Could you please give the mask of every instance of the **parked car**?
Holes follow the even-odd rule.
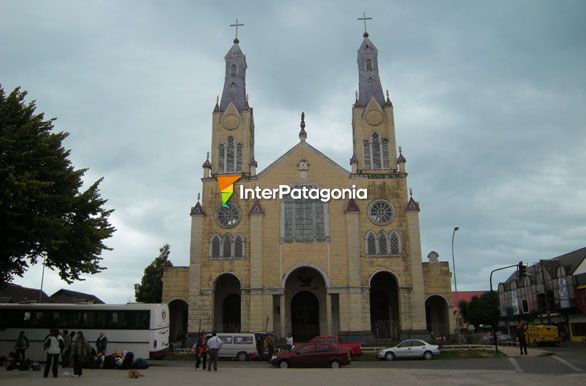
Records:
[[[362,355],[362,349],[360,343],[339,343],[339,336],[317,336],[311,339],[309,343],[318,343],[316,344],[325,343],[334,344],[340,346],[340,347],[349,351],[352,357],[356,357]]]
[[[432,359],[434,355],[439,355],[440,353],[439,346],[430,344],[422,340],[416,339],[410,339],[408,340],[404,340],[394,347],[383,349],[377,352],[377,358],[380,359],[393,360],[397,358],[422,358],[428,360]]]
[[[511,343],[516,341],[517,340],[513,337],[507,334],[500,334],[498,337],[498,342],[501,343]]]
[[[223,344],[218,353],[218,358],[230,358],[242,361],[255,359],[257,355],[257,347],[255,333],[218,333],[217,336],[222,340]],[[208,340],[212,335],[207,335]]]
[[[284,368],[293,367],[327,367],[338,368],[344,365],[349,365],[351,362],[351,355],[347,350],[336,345],[325,343],[316,344],[312,343],[306,343],[295,347],[292,351],[280,351],[272,357],[271,362],[273,366]]]

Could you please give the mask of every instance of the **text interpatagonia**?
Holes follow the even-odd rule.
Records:
[[[337,188],[332,189],[328,188],[318,188],[306,186],[292,187],[288,185],[281,185],[277,188],[262,188],[258,187],[245,189],[243,185],[239,185],[239,193],[240,199],[282,199],[288,196],[293,199],[318,199],[324,202],[328,202],[332,199],[336,200],[341,199],[367,199],[367,188],[356,188],[356,185],[352,185],[351,188],[345,188],[341,189]]]

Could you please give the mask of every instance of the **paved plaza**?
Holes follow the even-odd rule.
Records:
[[[190,361],[153,361],[153,366],[140,372],[145,376],[138,379],[129,379],[125,370],[84,370],[84,375],[81,379],[65,376],[58,378],[42,378],[42,372],[25,372],[0,370],[0,385],[21,386],[54,385],[115,386],[134,385],[236,385],[240,386],[255,385],[301,385],[305,386],[346,385],[529,385],[586,385],[586,373],[579,367],[583,362],[563,359],[564,352],[559,355],[529,358],[501,358],[419,361],[394,361],[354,362],[351,366],[338,369],[283,369],[273,368],[261,362],[244,362],[221,361],[219,372],[196,371]]]

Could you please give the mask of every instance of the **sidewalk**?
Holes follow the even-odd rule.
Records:
[[[548,351],[532,348],[527,348],[527,355],[520,355],[520,351],[519,347],[515,346],[498,346],[498,350],[509,357],[535,357],[552,355],[552,353]]]

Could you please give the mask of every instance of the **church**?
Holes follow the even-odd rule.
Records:
[[[166,270],[163,281],[163,301],[169,304],[171,320],[171,337],[184,332],[272,332],[279,338],[291,333],[296,341],[304,341],[318,335],[339,335],[342,340],[366,343],[378,339],[401,339],[407,337],[447,336],[454,333],[454,318],[451,305],[451,275],[447,262],[439,262],[435,252],[430,253],[426,262],[422,261],[419,218],[420,206],[408,189],[405,156],[396,145],[394,109],[388,93],[384,94],[379,75],[378,51],[365,30],[357,53],[358,89],[352,109],[352,143],[348,145],[349,168],[339,165],[310,144],[310,130],[306,130],[303,113],[297,137],[292,138],[292,147],[264,169],[257,170],[253,108],[248,103],[246,84],[247,61],[237,37],[225,56],[225,81],[221,97],[213,108],[210,156],[203,162],[201,195],[191,210],[190,258],[188,267],[173,267]],[[292,194],[301,191],[331,192],[326,201],[323,196]],[[280,196],[252,195],[255,190],[289,193]],[[227,177],[232,184],[221,186]]]

